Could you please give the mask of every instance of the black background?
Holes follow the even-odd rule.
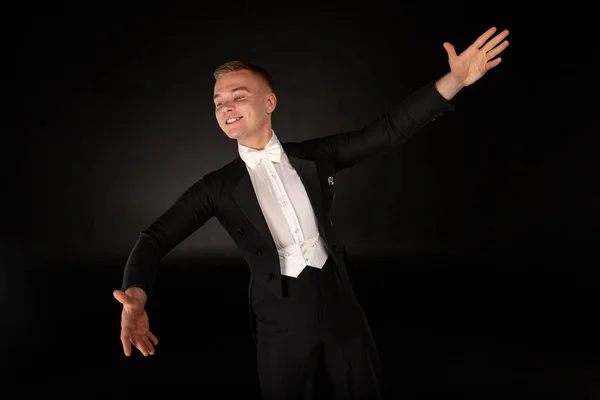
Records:
[[[248,326],[246,288],[249,272],[228,234],[213,219],[165,258],[154,297],[148,304],[152,327],[161,342],[154,357],[123,357],[119,339],[120,306],[111,295],[120,285],[123,265],[139,233],[198,178],[235,158],[237,146],[218,129],[212,106],[213,69],[223,62],[238,58],[255,62],[274,73],[279,103],[272,125],[282,141],[295,141],[361,127],[407,94],[449,70],[443,41],[453,42],[459,53],[490,26],[511,30],[502,64],[455,98],[456,110],[427,125],[414,139],[337,176],[338,209],[359,295],[372,322],[385,367],[390,398],[437,398],[454,393],[459,398],[598,398],[600,394],[600,351],[596,326],[600,200],[598,164],[597,79],[585,10],[545,9],[525,14],[517,5],[452,3],[444,5],[382,1],[356,5],[229,2],[199,6],[121,7],[60,5],[48,10],[14,10],[4,28],[9,72],[5,74],[7,110],[3,143],[3,225],[1,285],[3,361],[6,381],[59,398],[113,398],[142,392],[150,398],[164,392],[176,397],[206,389],[257,394],[254,349]]]

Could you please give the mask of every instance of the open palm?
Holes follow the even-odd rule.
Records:
[[[158,345],[158,340],[154,334],[149,330],[149,319],[142,303],[137,299],[119,290],[113,292],[114,297],[123,305],[121,319],[121,340],[125,355],[130,356],[132,351],[131,343],[145,356],[154,354],[154,346]]]
[[[472,44],[458,56],[453,45],[445,41],[443,45],[448,55],[448,59],[452,75],[456,81],[461,83],[464,87],[472,84],[478,80],[488,71],[498,65],[501,61],[500,57],[496,58],[509,44],[505,39],[509,33],[506,29],[490,40],[491,36],[496,32],[496,27],[491,27],[484,33]]]

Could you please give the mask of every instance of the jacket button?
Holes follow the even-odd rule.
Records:
[[[329,226],[333,226],[333,221],[331,220],[328,221]]]
[[[272,281],[276,279],[276,277],[274,273],[272,272],[270,272],[269,275],[269,280]]]
[[[262,254],[262,253],[261,249],[257,249],[256,252],[257,255],[261,256]]]
[[[329,198],[332,200],[334,200],[335,197],[335,193],[330,193]]]
[[[244,233],[244,232],[243,228],[238,228],[237,232],[241,235],[245,234]]]
[[[336,245],[332,245],[332,249],[335,253],[336,252],[338,251],[338,247]]]

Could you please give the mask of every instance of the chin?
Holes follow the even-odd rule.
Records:
[[[233,131],[227,132],[227,131],[225,132],[228,137],[232,139],[238,139],[243,136],[243,133],[239,131],[235,130]]]

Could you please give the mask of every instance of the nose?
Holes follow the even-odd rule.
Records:
[[[225,101],[222,106],[222,109],[225,111],[229,111],[233,110],[233,103],[229,101]]]

